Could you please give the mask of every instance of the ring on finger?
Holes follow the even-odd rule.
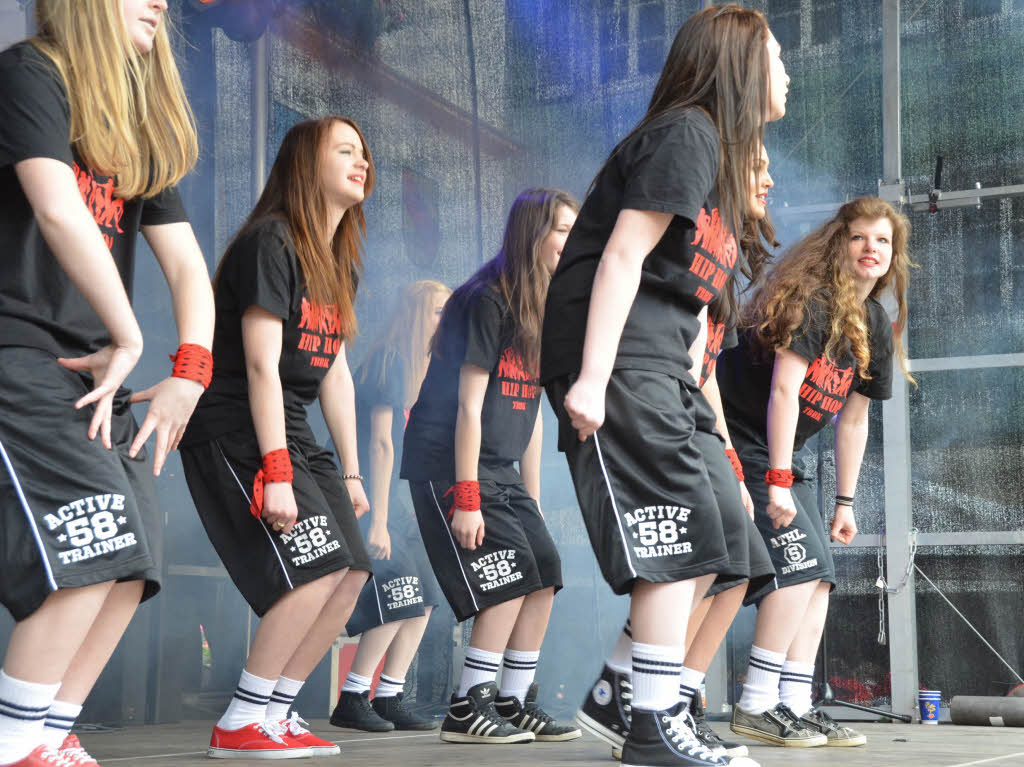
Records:
[[[278,521],[273,524],[273,528],[280,530],[284,528],[284,524]]]

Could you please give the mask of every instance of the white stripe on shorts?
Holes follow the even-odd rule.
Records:
[[[593,435],[594,442],[601,469],[613,508],[628,566],[633,577],[637,577],[637,573],[633,565],[630,555],[629,545],[624,532],[615,497],[608,473],[607,472],[601,449],[597,431],[595,431]]]
[[[380,621],[382,625],[386,622],[385,621],[381,605],[375,575],[371,575],[371,585],[374,591]]]
[[[428,481],[427,483],[430,488],[435,505],[441,517],[442,524],[447,532],[452,544],[456,560],[458,563],[465,583],[473,604],[475,612],[479,612],[479,608],[474,594],[458,553],[458,546],[454,539],[448,526],[446,517],[436,497],[436,493],[434,492],[433,483]]]
[[[267,527],[261,521],[257,520],[260,527],[266,535],[269,541],[270,545],[278,560],[289,589],[295,588],[291,580],[278,550]],[[226,465],[234,478],[247,502],[247,503],[252,504],[249,496],[223,451],[218,440],[214,440]]]
[[[58,590],[46,550],[42,542],[35,519],[31,511],[24,493],[8,454],[0,440],[0,454],[7,469],[22,508],[27,518],[42,559],[47,576],[48,584],[53,591]]]

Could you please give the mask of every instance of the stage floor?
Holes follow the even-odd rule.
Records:
[[[750,747],[750,755],[764,767],[791,765],[827,765],[833,767],[1019,767],[1024,766],[1024,729],[860,723],[856,726],[868,735],[868,745],[856,748],[780,749],[745,741]],[[341,745],[341,756],[300,761],[296,764],[336,764],[408,767],[475,765],[484,763],[491,767],[528,764],[532,767],[614,766],[608,746],[589,735],[569,743],[536,743],[514,746],[481,746],[444,744],[436,734],[372,734],[333,728],[324,720],[312,720],[311,730]],[[204,756],[211,723],[190,722],[176,725],[148,726],[115,731],[78,733],[85,747],[105,767],[136,765],[147,767],[183,767],[187,765],[217,764]],[[266,760],[231,760],[227,763],[242,765],[266,765]],[[728,726],[717,722],[714,727],[724,734]]]

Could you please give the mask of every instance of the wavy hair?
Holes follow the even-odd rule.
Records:
[[[153,196],[179,182],[197,162],[198,147],[195,123],[172,52],[168,32],[169,15],[164,12],[149,53],[139,53],[128,36],[119,0],[37,0],[35,16],[38,33],[29,41],[52,62],[64,84],[70,106],[71,126],[70,144],[91,170],[115,178],[117,196],[126,199]]]
[[[825,354],[834,360],[849,348],[857,362],[859,377],[869,379],[870,350],[867,312],[864,303],[858,300],[854,278],[849,270],[847,257],[851,222],[861,218],[873,221],[884,218],[892,225],[892,260],[888,272],[875,283],[869,297],[876,298],[891,285],[899,309],[893,331],[896,356],[906,380],[915,383],[907,367],[902,335],[907,322],[907,292],[910,268],[915,266],[908,251],[909,221],[888,203],[876,197],[865,196],[843,204],[836,216],[802,239],[787,251],[744,309],[743,324],[752,328],[758,345],[764,350],[775,350],[788,348],[808,309],[813,305],[828,316],[828,337]]]
[[[499,294],[514,319],[514,330],[511,345],[523,360],[526,370],[536,372],[539,362],[544,309],[550,278],[545,267],[539,262],[539,246],[557,224],[558,209],[564,206],[578,213],[581,205],[569,192],[553,189],[535,188],[522,191],[513,202],[507,221],[501,251],[486,263],[465,283],[457,289],[447,303],[439,328],[433,342],[433,352],[438,354],[442,332],[446,332],[450,314],[454,311],[462,311],[482,290],[491,289]]]

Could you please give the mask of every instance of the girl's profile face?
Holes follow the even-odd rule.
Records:
[[[774,183],[768,171],[769,159],[766,150],[762,144],[759,157],[755,162],[751,172],[750,183],[750,194],[747,205],[747,214],[749,218],[756,220],[762,220],[767,215],[767,196]]]
[[[366,159],[362,142],[358,134],[352,126],[342,121],[334,121],[321,150],[321,170],[325,197],[330,205],[346,209],[363,201],[365,194],[364,190],[369,164]]]
[[[888,218],[870,219],[861,217],[850,222],[847,255],[847,265],[857,283],[874,283],[888,272],[892,258],[892,240],[893,234],[892,225]]]
[[[538,258],[539,262],[547,271],[549,276],[553,275],[559,261],[567,237],[577,217],[576,212],[564,205],[560,205],[555,212],[555,219],[552,228],[541,242],[539,247]]]
[[[442,316],[444,306],[450,294],[443,291],[438,291],[433,294],[431,312],[429,316],[430,320],[432,333],[436,331]]]
[[[768,100],[768,107],[769,113],[766,118],[769,122],[780,119],[784,116],[786,109],[786,100],[790,79],[786,73],[785,66],[781,59],[781,47],[770,31],[766,43],[769,55]]]
[[[120,0],[122,16],[128,36],[137,51],[141,54],[149,53],[153,47],[156,34],[164,14],[167,10],[167,0]]]

